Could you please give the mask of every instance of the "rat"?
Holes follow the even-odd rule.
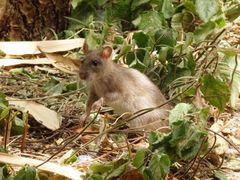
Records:
[[[80,118],[80,124],[83,125],[86,119],[90,114],[91,110],[104,104],[105,104],[113,108],[118,115],[125,113],[133,113],[142,109],[155,107],[167,101],[164,96],[156,85],[145,75],[136,69],[124,67],[119,64],[114,63],[111,58],[113,49],[109,46],[103,47],[99,49],[89,49],[88,43],[84,42],[83,48],[84,56],[79,66],[79,75],[80,79],[85,81],[88,89],[88,98],[85,113]],[[136,118],[133,120],[126,123],[131,128],[138,128],[142,130],[155,130],[163,126],[168,126],[168,114],[170,106],[167,104],[163,106]]]

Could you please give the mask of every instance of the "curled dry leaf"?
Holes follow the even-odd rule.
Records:
[[[52,61],[46,58],[31,59],[29,60],[15,59],[11,59],[5,58],[7,59],[3,58],[5,59],[0,59],[0,67],[3,67],[1,66],[5,67],[18,65],[29,64],[33,65],[44,64],[52,64]]]
[[[220,136],[216,136],[215,150],[216,154],[221,155],[227,152],[229,148],[229,145],[227,141],[221,137]],[[222,125],[223,127],[223,122],[220,120],[217,121],[209,128],[213,131],[222,135],[223,136],[224,136],[221,131]],[[210,133],[208,135],[209,139],[209,143],[211,147],[214,142],[214,135]]]
[[[69,166],[64,166],[56,164],[51,162],[48,162],[38,167],[38,169],[54,173],[55,175],[55,173],[74,180],[78,180],[82,179],[81,176],[81,175],[85,174]],[[43,163],[43,161],[19,156],[6,154],[7,153],[1,153],[0,151],[0,156],[1,162],[19,166],[24,166],[22,165],[28,164],[31,166],[36,166],[42,163]]]
[[[0,50],[4,52],[5,54],[10,55],[14,55],[39,54],[40,52],[38,48],[39,47],[40,47],[42,51],[49,53],[53,52],[66,51],[73,49],[78,48],[82,46],[84,42],[84,39],[82,38],[77,38],[77,39],[57,40],[37,41],[18,41],[4,42],[0,42]]]
[[[62,118],[54,111],[40,104],[33,101],[16,100],[10,99],[9,102],[9,104],[21,107],[22,108],[26,111],[27,111],[40,123],[49,129],[54,130],[58,129],[61,125],[62,121]]]

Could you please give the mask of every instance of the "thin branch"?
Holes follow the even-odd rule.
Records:
[[[41,166],[49,161],[54,157],[60,153],[66,146],[73,142],[73,140],[77,139],[77,138],[81,137],[81,136],[86,129],[95,121],[100,112],[101,108],[100,107],[97,113],[93,119],[80,131],[80,133],[75,136],[74,136],[62,146],[59,150],[46,160],[42,163],[37,166],[37,168]],[[76,154],[75,152],[71,157]]]
[[[226,28],[224,28],[221,32],[220,31],[218,35],[217,33],[217,36],[212,40],[208,46],[212,48],[211,51],[215,48],[217,47],[212,45],[217,41],[217,40],[226,30]],[[205,53],[205,51],[206,53],[208,49],[209,49],[211,48],[207,48],[207,50],[202,52],[198,57],[196,60],[196,63]]]
[[[235,65],[231,76],[230,87],[231,87],[233,82],[234,76],[238,66],[238,56],[236,53],[235,58]]]
[[[206,143],[208,138],[206,137],[202,142],[200,148],[199,148],[197,153],[192,164],[192,166],[193,166],[203,147],[204,143]],[[197,165],[197,166],[194,171],[192,176],[189,178],[191,179],[195,176],[199,167],[202,160],[201,158],[200,160]],[[191,166],[190,167],[191,169]]]
[[[53,95],[41,97],[32,98],[20,99],[14,99],[14,101],[31,101],[40,100],[52,98],[61,97],[67,96],[81,91],[86,88],[84,87],[82,88],[77,90],[64,93],[57,95]]]
[[[236,145],[231,142],[222,135],[208,128],[206,128],[207,130],[219,136],[225,140],[227,142],[239,153],[240,153],[240,148],[239,150],[237,146],[236,148]]]

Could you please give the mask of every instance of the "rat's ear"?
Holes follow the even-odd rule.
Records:
[[[111,57],[112,52],[112,48],[108,46],[104,47],[101,53],[101,56],[103,59],[107,59]]]
[[[89,47],[86,41],[84,41],[83,48],[83,50],[84,54],[88,54],[90,52]]]

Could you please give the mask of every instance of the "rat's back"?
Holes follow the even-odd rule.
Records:
[[[117,114],[122,114],[128,112],[133,113],[143,109],[155,107],[160,105],[167,101],[155,84],[149,80],[149,78],[142,73],[134,69],[120,67],[122,72],[119,78],[118,82],[123,89],[121,90],[118,100],[107,103],[109,105],[113,107]],[[167,104],[163,106],[145,114],[140,116],[133,120],[128,123],[129,127],[133,128],[148,129],[156,129],[160,127],[168,125],[168,116],[169,106]]]

